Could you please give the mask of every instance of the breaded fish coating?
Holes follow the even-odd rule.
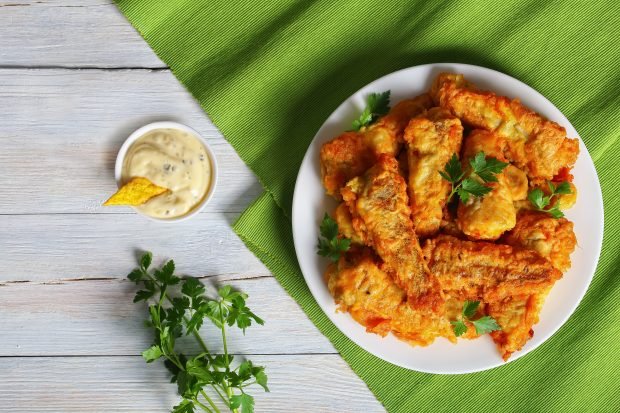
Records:
[[[416,234],[420,237],[427,237],[435,235],[439,230],[443,214],[443,210],[451,189],[450,183],[443,179],[438,172],[442,170],[453,154],[460,152],[463,130],[460,120],[441,108],[433,108],[410,121],[404,133],[408,159],[408,188],[412,214]]]
[[[518,99],[511,99],[486,91],[479,91],[459,74],[441,73],[432,86],[431,93],[436,104],[448,110],[472,127],[494,132],[506,140],[505,156],[518,167],[526,172],[529,177],[551,179],[560,172],[562,168],[572,168],[577,158],[579,151],[578,139],[567,139],[565,129],[557,123],[548,120],[522,105]]]
[[[496,320],[501,329],[490,333],[492,338],[496,344],[503,359],[507,361],[512,353],[521,349],[534,334],[533,326],[538,323],[540,311],[541,311],[546,297],[551,288],[549,287],[533,294],[518,296],[510,296],[498,301],[489,304],[486,309],[487,313]]]
[[[441,235],[426,242],[423,251],[430,270],[437,278],[446,297],[462,300],[480,300],[486,303],[499,301],[509,296],[529,295],[544,291],[562,277],[562,273],[552,265],[549,261],[533,251],[493,243],[465,241],[446,235]]]
[[[338,226],[338,231],[340,235],[351,240],[352,243],[357,244],[362,244],[362,245],[366,243],[367,238],[365,233],[359,233],[353,226],[352,217],[348,206],[344,203],[339,204],[335,210],[334,209],[333,217],[336,222]]]
[[[401,148],[403,131],[411,118],[432,106],[432,100],[428,94],[424,94],[417,97],[399,102],[391,109],[389,113],[370,126],[359,131],[349,131],[345,132],[323,145],[320,152],[320,160],[322,181],[327,193],[337,199],[341,198],[340,189],[351,179],[362,174],[376,162],[378,155],[386,153],[395,156]]]
[[[569,269],[571,265],[570,255],[574,250],[576,246],[576,238],[573,229],[573,223],[564,218],[557,219],[546,213],[535,211],[523,211],[518,215],[516,227],[505,235],[503,240],[506,244],[535,251],[545,258],[549,259],[555,268],[563,272]]]
[[[399,174],[398,162],[393,156],[380,155],[377,163],[362,176],[351,180],[342,190],[343,197],[351,212],[353,226],[357,232],[367,234],[367,245],[373,247],[385,264],[385,269],[393,276],[396,283],[407,292],[409,306],[419,309],[442,310],[443,299],[436,279],[429,271],[423,259],[418,239],[414,231],[404,177]]]
[[[504,232],[513,228],[516,222],[516,216],[517,212],[514,206],[513,197],[510,180],[506,177],[506,173],[503,171],[495,176],[499,182],[487,183],[494,189],[483,197],[470,197],[467,203],[459,203],[457,211],[457,227],[471,239],[488,240],[497,240]],[[502,154],[500,144],[495,134],[482,130],[473,130],[465,139],[463,145],[463,165],[469,165],[469,160],[473,158],[478,152],[483,151],[486,156],[494,157],[501,161],[506,161]]]
[[[447,319],[442,315],[433,312],[417,310],[408,305],[405,291],[396,285],[392,277],[382,270],[380,261],[368,247],[354,247],[337,263],[331,264],[327,269],[325,274],[330,291],[341,311],[348,311],[355,320],[366,327],[367,331],[384,336],[390,332],[394,333],[399,338],[416,345],[427,345],[433,342],[436,337],[445,336],[454,340],[452,329]]]

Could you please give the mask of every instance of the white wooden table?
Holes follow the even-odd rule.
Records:
[[[0,349],[0,412],[166,412],[177,402],[176,390],[162,364],[146,365],[139,354],[151,343],[151,333],[142,326],[146,308],[132,303],[135,286],[124,279],[140,250],[150,249],[159,260],[174,258],[181,274],[204,277],[206,283],[226,282],[250,294],[250,306],[268,321],[264,327],[251,328],[245,338],[235,333],[230,340],[232,349],[267,367],[272,393],[255,392],[257,412],[382,412],[382,406],[266,269],[233,233],[231,223],[262,190],[256,179],[194,101],[109,0],[0,0]],[[113,162],[122,141],[137,127],[156,120],[174,120],[190,125],[208,139],[220,163],[221,180],[216,194],[204,212],[188,222],[176,225],[161,225],[147,220],[126,209],[103,209],[100,203],[116,189],[113,177]],[[212,347],[218,343],[206,337]]]

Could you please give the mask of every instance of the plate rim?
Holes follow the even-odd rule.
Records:
[[[534,351],[559,331],[574,313],[580,304],[591,285],[599,263],[604,235],[604,206],[599,177],[593,160],[580,134],[574,126],[557,106],[537,90],[526,83],[512,76],[494,69],[476,65],[451,62],[437,62],[407,67],[388,73],[369,82],[358,89],[341,102],[326,118],[309,143],[301,163],[296,177],[291,210],[291,220],[293,236],[293,241],[296,257],[305,282],[319,307],[333,325],[353,343],[372,355],[397,366],[417,372],[445,375],[455,375],[466,374],[490,370],[506,365]],[[319,135],[333,115],[338,112],[363,90],[372,84],[377,83],[386,78],[416,69],[431,69],[438,66],[449,66],[457,68],[453,72],[459,72],[459,67],[464,67],[474,71],[491,72],[497,75],[505,76],[527,87],[536,99],[547,103],[553,107],[577,133],[577,138],[580,144],[580,156],[586,156],[587,166],[595,179],[594,188],[600,208],[600,217],[598,221],[600,232],[595,249],[595,259],[591,264],[586,287],[580,292],[578,299],[573,302],[569,309],[561,319],[556,328],[542,335],[542,339],[531,348],[514,353],[509,360],[490,363],[487,367],[463,369],[450,371],[415,368],[399,361],[393,357],[378,354],[365,343],[357,341],[351,332],[340,327],[334,319],[339,313],[331,314],[317,298],[314,285],[302,267],[298,242],[299,237],[296,231],[296,219],[300,197],[299,183],[303,168],[312,153],[311,149]],[[346,315],[351,317],[347,311]],[[323,197],[328,197],[325,193]]]

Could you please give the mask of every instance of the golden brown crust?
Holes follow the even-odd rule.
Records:
[[[391,276],[381,269],[381,262],[369,248],[352,248],[338,263],[330,265],[326,272],[329,289],[341,311],[348,311],[355,320],[366,327],[367,331],[384,336],[391,332],[400,338],[416,345],[427,345],[433,342],[436,337],[445,336],[452,340],[455,339],[449,323],[443,316],[432,312],[417,310],[408,305],[405,291],[396,285]]]
[[[436,311],[441,309],[443,302],[437,282],[424,263],[418,239],[414,232],[406,189],[406,183],[399,173],[396,159],[387,155],[381,155],[377,163],[362,177],[349,182],[342,191],[343,197],[351,211],[353,226],[361,233],[367,234],[366,244],[374,248],[385,263],[386,268],[394,277],[397,284],[407,292],[409,304],[416,308],[429,308]]]
[[[466,82],[462,75],[442,73],[436,79],[431,92],[435,103],[448,110],[472,127],[494,132],[505,139],[507,158],[532,178],[539,177],[551,179],[566,167],[571,168],[577,159],[579,148],[577,139],[567,139],[565,129],[556,123],[546,119],[522,105],[518,99],[513,100],[487,91],[478,91]]]
[[[493,302],[512,295],[523,295],[535,293],[550,286],[561,277],[562,273],[553,267],[550,262],[535,252],[487,242],[464,241],[450,236],[441,235],[426,242],[423,251],[430,270],[437,278],[446,297],[462,300],[480,300],[486,302]]]
[[[396,104],[388,114],[369,127],[363,129],[358,132],[352,131],[345,132],[323,145],[320,152],[320,160],[322,181],[327,193],[340,200],[340,189],[351,179],[362,174],[374,164],[379,154],[389,154],[395,156],[399,151],[402,141],[402,135],[405,127],[410,119],[431,106],[432,102],[430,95],[425,94],[411,99],[404,100]]]
[[[534,211],[525,211],[519,214],[515,228],[506,235],[503,240],[506,244],[523,248],[535,251],[541,256],[550,260],[554,267],[562,271],[568,270],[571,266],[570,255],[574,250],[576,245],[576,239],[573,229],[573,223],[564,218],[556,219],[546,213]]]
[[[416,233],[419,237],[427,237],[435,235],[439,230],[445,205],[451,189],[450,183],[443,179],[438,172],[442,170],[453,154],[460,152],[463,130],[460,120],[441,108],[433,108],[410,121],[404,133],[404,138],[407,147],[408,165],[408,188],[413,220]]]
[[[504,359],[522,348],[532,335],[545,299],[554,284],[570,266],[570,255],[577,244],[571,222],[534,211],[527,198],[528,190],[540,188],[549,195],[549,183],[572,182],[570,171],[578,153],[577,140],[568,139],[563,128],[526,108],[519,101],[478,90],[461,75],[441,74],[432,86],[431,94],[400,102],[385,116],[372,125],[357,132],[346,132],[321,147],[321,169],[323,182],[329,194],[343,201],[333,213],[341,237],[352,239],[351,247],[337,262],[328,266],[324,276],[340,311],[346,311],[369,331],[384,336],[390,333],[415,345],[428,345],[440,336],[456,341],[451,321],[463,321],[468,329],[459,338],[473,339],[479,336],[472,321],[487,315],[494,319],[502,329],[490,334]],[[438,174],[454,153],[459,153],[466,173],[470,171],[469,160],[479,152],[510,164],[497,177],[498,182],[484,183],[493,189],[485,197],[445,205],[451,185]],[[573,205],[577,192],[571,183],[572,194],[553,197],[552,204],[564,209]],[[476,314],[468,320],[462,316],[464,301],[481,301]],[[473,129],[461,145],[463,129],[462,123]],[[427,238],[422,250],[417,236]],[[431,108],[431,97],[440,108]]]
[[[471,239],[480,240],[497,240],[504,232],[513,228],[516,222],[516,211],[510,187],[510,182],[503,171],[497,176],[498,182],[489,183],[485,184],[494,189],[483,197],[471,197],[467,203],[459,203],[457,211],[457,227]],[[494,157],[501,161],[506,161],[494,133],[482,130],[474,130],[466,138],[463,145],[463,164],[468,165],[470,160],[479,152],[483,151],[486,156]]]

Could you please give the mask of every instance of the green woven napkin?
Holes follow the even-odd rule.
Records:
[[[263,184],[266,193],[244,212],[234,228],[247,245],[268,267],[390,412],[453,411],[616,411],[620,403],[618,388],[620,381],[620,278],[617,273],[620,266],[620,161],[620,93],[620,4],[616,1],[520,1],[510,2],[452,1],[448,2],[365,0],[311,1],[117,0],[119,8],[198,101]],[[597,274],[582,304],[562,329],[536,351],[512,363],[490,371],[460,376],[442,376],[418,373],[393,366],[361,350],[334,327],[313,300],[299,270],[292,244],[290,209],[296,172],[307,147],[322,122],[344,99],[369,81],[398,69],[429,62],[463,62],[499,69],[529,84],[554,102],[580,132],[595,162],[603,188],[606,214],[605,240]]]

